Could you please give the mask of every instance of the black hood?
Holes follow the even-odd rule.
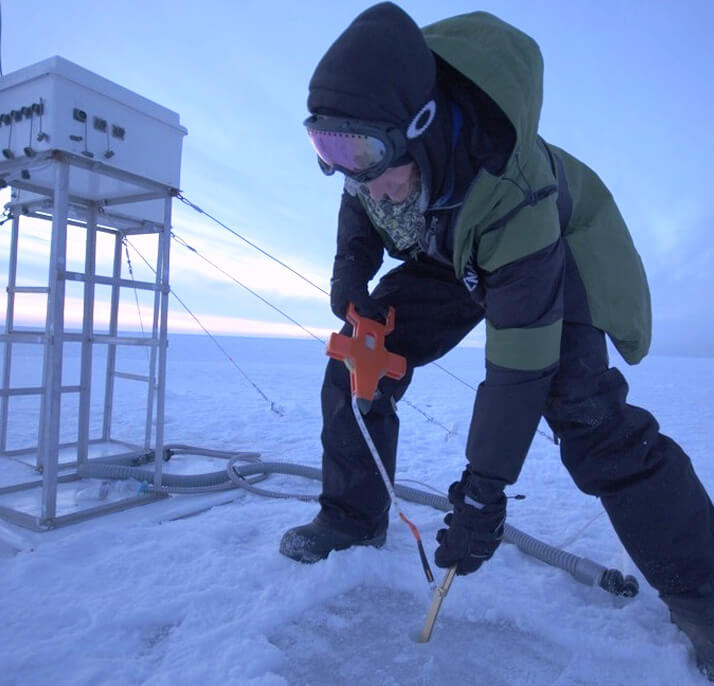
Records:
[[[361,13],[335,41],[320,61],[309,83],[308,108],[312,114],[334,115],[395,124],[406,130],[412,120],[431,99],[436,102],[436,114],[431,124],[422,135],[408,141],[408,152],[417,162],[432,197],[437,196],[444,180],[451,147],[451,112],[448,102],[437,85],[435,57],[427,45],[421,30],[407,13],[390,1],[375,5]]]

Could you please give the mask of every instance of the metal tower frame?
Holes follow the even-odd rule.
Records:
[[[8,275],[5,331],[0,337],[4,345],[0,399],[0,457],[32,462],[41,479],[0,487],[0,517],[33,530],[43,530],[160,499],[163,494],[145,494],[66,513],[58,512],[58,485],[80,479],[82,466],[94,461],[133,465],[154,460],[154,485],[161,486],[163,459],[154,459],[164,453],[164,426],[171,215],[172,198],[178,192],[174,188],[69,152],[51,150],[28,158],[0,161],[0,177],[16,191],[30,191],[32,201],[10,201],[12,220]],[[17,284],[18,242],[22,217],[30,217],[51,222],[51,244],[47,287],[25,286]],[[147,384],[145,424],[142,438],[133,444],[111,438],[112,412],[117,377]],[[121,278],[122,246],[126,235],[159,234],[154,282],[142,282]],[[11,397],[37,396],[41,398],[37,446],[15,450],[7,450]],[[118,326],[120,295],[123,287],[154,292],[151,334],[143,337],[121,335]],[[11,387],[14,343],[38,344],[43,347],[42,384],[38,387]],[[120,197],[94,198],[70,193],[70,175],[75,171],[113,178],[135,190]],[[90,408],[93,352],[97,346],[106,346],[106,370],[101,437],[90,438]],[[15,329],[15,295],[23,293],[47,294],[45,329]],[[65,286],[68,280],[83,283],[83,311],[81,333],[65,330]],[[116,368],[117,349],[121,346],[149,346],[147,375],[123,373]],[[86,230],[85,270],[79,272],[66,270],[67,226],[80,226]],[[63,395],[79,394],[76,441],[60,444],[60,408]],[[94,331],[95,288],[97,284],[111,286],[111,297],[108,334],[101,334]],[[98,231],[114,236],[113,270],[111,276],[96,274],[96,241]],[[64,343],[81,343],[80,385],[63,385]],[[3,495],[41,488],[39,515],[2,505]],[[149,201],[163,202],[163,222],[134,218],[115,209]],[[33,170],[41,167],[46,176],[48,164],[52,167],[54,188],[44,188],[32,182]]]

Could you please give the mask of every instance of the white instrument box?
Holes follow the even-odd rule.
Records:
[[[22,201],[43,197],[32,189],[53,190],[54,179],[50,169],[31,168],[32,158],[46,151],[55,150],[74,154],[88,160],[178,189],[180,182],[181,151],[186,129],[180,125],[178,114],[60,57],[56,56],[4,76],[0,80],[0,177],[5,161],[17,169],[23,158],[27,158],[28,168],[24,175],[29,190],[21,190]],[[147,192],[127,177],[97,173],[90,168],[71,167],[69,195],[99,202]],[[161,222],[163,218],[163,201],[146,201],[113,206],[112,210],[124,216]]]

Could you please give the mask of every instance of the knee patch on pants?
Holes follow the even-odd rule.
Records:
[[[557,379],[546,404],[545,417],[562,438],[570,425],[594,428],[602,424],[606,418],[622,412],[624,407],[629,385],[617,368],[611,368],[596,376],[584,378]]]
[[[627,383],[618,369],[609,369],[605,373],[584,381],[581,387],[574,384],[572,389],[559,389],[560,393],[549,399],[546,414],[547,420],[561,439],[561,459],[579,488],[586,493],[600,496],[618,491],[622,485],[653,468],[649,454],[658,437],[659,426],[650,413],[640,408],[626,404]]]

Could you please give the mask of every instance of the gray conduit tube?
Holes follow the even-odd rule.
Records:
[[[79,465],[77,470],[80,477],[110,479],[133,479],[141,482],[145,481],[150,483],[153,479],[153,471],[131,466],[103,463],[93,464],[92,463]],[[188,488],[192,487],[203,488],[230,483],[225,470],[200,474],[178,474],[162,473],[162,485],[169,487],[179,487]]]
[[[189,494],[206,493],[234,489],[233,485],[225,468],[218,471],[200,474],[180,474],[162,473],[162,486],[156,489],[152,484],[155,472],[143,468],[117,464],[89,462],[78,466],[77,471],[80,477],[123,480],[132,479],[145,484],[145,491],[181,494]],[[215,457],[253,463],[260,463],[260,452],[227,452],[180,445],[165,446],[169,454],[199,454],[203,456]],[[266,472],[250,479],[250,483],[261,481],[269,476]]]
[[[629,593],[617,592],[617,588],[612,586],[618,573],[622,579],[622,583],[637,584],[636,580],[632,577],[625,578],[618,570],[610,570],[595,562],[549,545],[506,523],[504,534],[504,541],[516,545],[521,551],[542,561],[568,572],[577,580],[587,585],[599,585],[615,595],[626,595],[630,597],[636,595],[639,586],[628,588]],[[414,502],[430,506],[445,512],[452,510],[450,503],[446,497],[421,491],[413,488],[397,485],[396,490],[399,497]]]
[[[322,473],[320,469],[292,463],[261,462],[255,453],[247,454],[232,453],[225,470],[204,474],[183,475],[162,474],[162,487],[151,486],[153,471],[130,466],[93,463],[81,465],[78,469],[79,476],[92,478],[135,479],[145,483],[145,491],[150,492],[177,493],[200,493],[242,488],[258,495],[277,498],[292,498],[314,501],[318,496],[277,492],[255,487],[254,482],[267,478],[270,473],[298,476],[321,481]],[[504,535],[504,541],[515,545],[523,552],[550,565],[564,570],[585,585],[598,586],[615,595],[633,597],[638,593],[639,587],[637,580],[630,575],[624,576],[618,569],[608,569],[591,560],[551,546],[506,523]],[[446,497],[395,483],[397,496],[405,500],[447,512],[451,507]],[[236,464],[247,460],[247,464]],[[226,453],[215,456],[225,457]]]
[[[637,580],[629,574],[626,578],[619,570],[606,568],[593,561],[551,546],[506,523],[504,535],[504,540],[517,546],[521,551],[546,563],[568,572],[578,581],[587,585],[596,585],[613,594],[628,597],[634,597],[640,589]],[[257,494],[272,497],[296,497],[289,494],[278,493],[256,488],[245,483],[245,477],[258,473],[280,473],[301,476],[321,481],[322,474],[320,469],[287,463],[263,462],[237,466],[238,459],[234,458],[228,461],[227,472],[233,483]],[[411,502],[429,506],[445,512],[452,509],[446,497],[430,493],[396,483],[395,488],[398,497]],[[296,496],[305,499],[317,500],[316,496]]]

